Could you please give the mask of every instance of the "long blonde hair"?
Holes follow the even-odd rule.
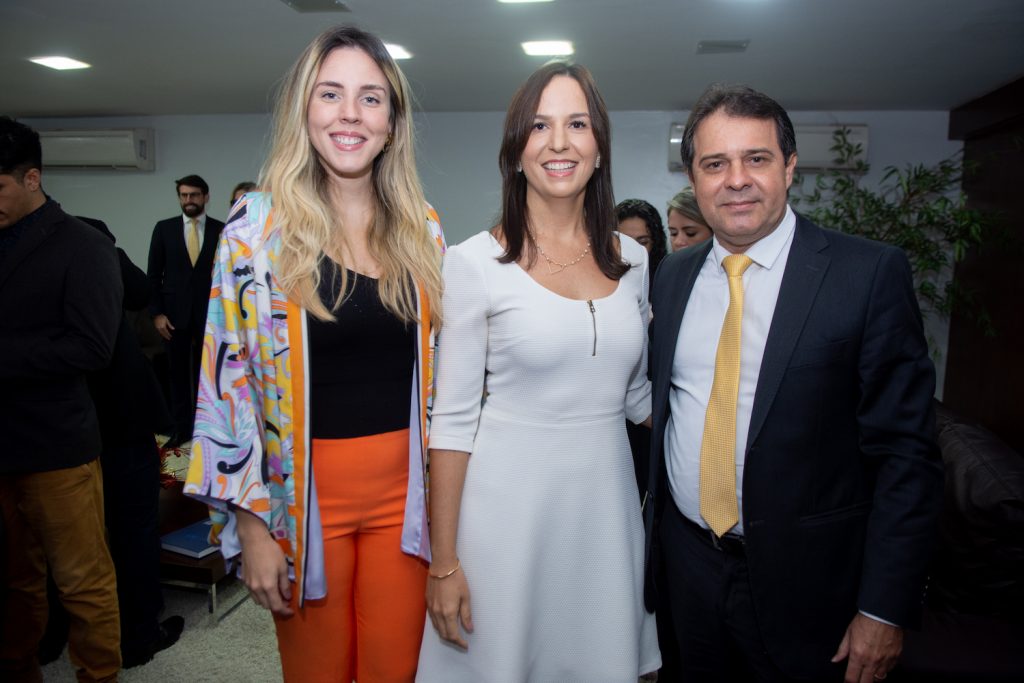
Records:
[[[328,176],[307,134],[307,107],[320,66],[332,50],[345,47],[360,49],[373,59],[389,81],[392,140],[373,162],[372,181],[375,203],[374,219],[369,231],[369,249],[380,265],[379,294],[384,306],[407,324],[417,322],[417,286],[424,288],[435,327],[440,323],[441,301],[440,249],[427,227],[427,207],[415,166],[412,109],[408,83],[379,38],[354,27],[336,26],[322,33],[304,50],[281,85],[275,107],[271,150],[260,175],[260,186],[273,194],[273,223],[280,233],[281,246],[275,275],[285,293],[322,321],[335,319],[319,297],[320,263],[340,220],[333,214],[328,196]],[[347,292],[346,269],[339,268],[341,292]],[[334,312],[343,303],[340,299],[334,303]]]

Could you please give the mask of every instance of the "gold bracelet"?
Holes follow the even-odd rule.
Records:
[[[461,566],[461,562],[457,557],[457,562],[455,567],[446,573],[438,575],[433,574],[429,574],[429,578],[439,579],[439,580],[447,578],[454,574]]]

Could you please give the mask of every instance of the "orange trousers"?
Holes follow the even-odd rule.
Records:
[[[426,563],[402,552],[400,546],[408,477],[409,430],[348,439],[312,440],[312,460],[323,532],[327,598],[306,601],[302,609],[297,608],[297,590],[292,590],[293,617],[275,619],[284,679],[290,683],[401,683],[414,681],[425,618]]]

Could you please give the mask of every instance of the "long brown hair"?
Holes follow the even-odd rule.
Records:
[[[569,76],[579,84],[586,98],[591,124],[601,161],[600,167],[595,169],[585,188],[584,207],[584,223],[596,263],[605,276],[617,280],[630,269],[617,250],[612,233],[615,222],[611,173],[610,124],[605,104],[590,73],[584,66],[560,61],[551,61],[535,71],[514,95],[505,119],[502,145],[499,154],[499,166],[503,181],[501,223],[507,249],[499,260],[503,263],[519,262],[525,252],[531,264],[536,256],[535,248],[530,239],[528,208],[526,203],[527,185],[526,175],[517,169],[530,135],[542,92],[555,76]]]

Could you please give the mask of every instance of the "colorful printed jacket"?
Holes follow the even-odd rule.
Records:
[[[214,535],[229,563],[241,554],[233,510],[237,506],[260,516],[286,554],[290,577],[300,585],[299,602],[326,596],[321,528],[310,460],[306,311],[286,297],[272,276],[281,238],[270,222],[271,195],[251,192],[237,208],[222,233],[214,265],[203,352],[191,459],[184,491],[213,507]],[[411,390],[410,419],[409,479],[401,546],[403,551],[430,561],[426,506],[426,444],[431,396],[434,339],[428,303],[421,290],[418,311],[424,323],[417,326],[418,349]],[[443,252],[444,241],[436,212],[428,207],[428,227]]]

